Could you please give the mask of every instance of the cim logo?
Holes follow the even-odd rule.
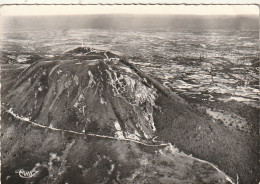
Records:
[[[31,171],[26,171],[23,169],[16,170],[15,173],[18,173],[21,178],[31,178],[36,176],[39,171],[36,171],[34,167]]]

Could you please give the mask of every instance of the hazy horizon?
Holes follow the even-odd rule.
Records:
[[[160,29],[183,30],[231,30],[259,30],[259,25],[258,16],[250,15],[240,15],[236,16],[232,15],[213,15],[209,16],[205,15],[176,15],[156,14],[152,15],[138,14],[90,14],[88,15],[57,15],[35,16],[11,16],[5,17],[2,21],[3,32],[7,32],[11,30],[41,30],[64,29],[129,29],[133,30],[148,29]]]

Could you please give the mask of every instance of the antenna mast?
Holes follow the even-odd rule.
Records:
[[[82,47],[84,47],[84,38],[82,33]]]

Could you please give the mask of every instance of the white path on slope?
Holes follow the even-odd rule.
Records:
[[[120,58],[115,58],[111,57],[111,58],[108,56],[106,52],[104,52],[104,54],[107,60],[118,59]]]
[[[31,121],[30,122],[29,118],[23,117],[21,117],[13,112],[11,107],[9,110],[4,109],[6,112],[10,114],[14,117],[22,121],[28,122],[29,123],[35,126],[39,127],[56,131],[67,132],[80,135],[83,135],[83,132],[79,132],[70,130],[65,130],[52,127],[45,126]],[[151,147],[156,147],[165,146],[174,147],[170,144],[172,143],[162,143],[158,145],[147,144],[136,140],[125,138],[118,138],[110,136],[88,133],[87,135],[91,136],[104,138],[116,140],[122,141],[126,141],[133,142],[143,145]],[[230,182],[231,184],[235,184],[232,180],[227,174],[220,170],[213,164],[207,161],[191,156],[184,154],[186,153],[174,151],[175,154],[193,159],[203,163],[208,164],[214,168],[219,172],[224,174],[226,176],[226,180]],[[3,106],[2,107],[3,109]]]
[[[224,174],[226,176],[226,180],[233,184],[235,184],[229,176],[224,172],[218,169],[217,166],[216,166],[213,164],[207,161],[203,160],[200,159],[192,156],[186,155],[185,153],[179,152],[174,153],[176,154],[180,154],[178,155],[184,156],[190,158],[191,158],[200,162],[205,163],[210,165],[214,168],[219,172]]]
[[[104,54],[106,57],[106,59],[110,59],[109,58],[106,53],[105,51]]]
[[[5,109],[6,112],[10,114],[17,119],[27,122],[35,126],[51,130],[56,131],[67,132],[79,135],[83,135],[83,132],[71,131],[73,130],[60,129],[43,125],[36,123],[32,121],[30,121],[30,119],[26,117],[22,117],[16,114],[12,111],[12,108],[11,108],[8,110]],[[147,146],[152,147],[168,146],[168,144],[148,144],[135,140],[127,138],[119,138],[110,136],[94,134],[90,133],[85,134],[87,135],[97,137],[112,139],[114,140],[125,141],[133,142]]]

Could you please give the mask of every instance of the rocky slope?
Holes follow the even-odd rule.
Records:
[[[2,183],[21,184],[69,183],[74,184],[91,183],[177,183],[209,183],[234,183],[230,178],[211,163],[187,155],[168,143],[156,140],[157,132],[154,120],[154,109],[160,111],[161,107],[156,102],[156,98],[161,95],[168,96],[169,101],[174,100],[185,105],[186,103],[147,75],[142,73],[120,57],[108,52],[88,48],[80,47],[48,60],[37,61],[19,72],[11,68],[8,73],[13,72],[13,77],[8,76],[8,80],[4,80],[2,91],[2,131],[1,135],[2,159]],[[5,65],[7,69],[2,74],[2,78],[4,78],[9,66]]]

